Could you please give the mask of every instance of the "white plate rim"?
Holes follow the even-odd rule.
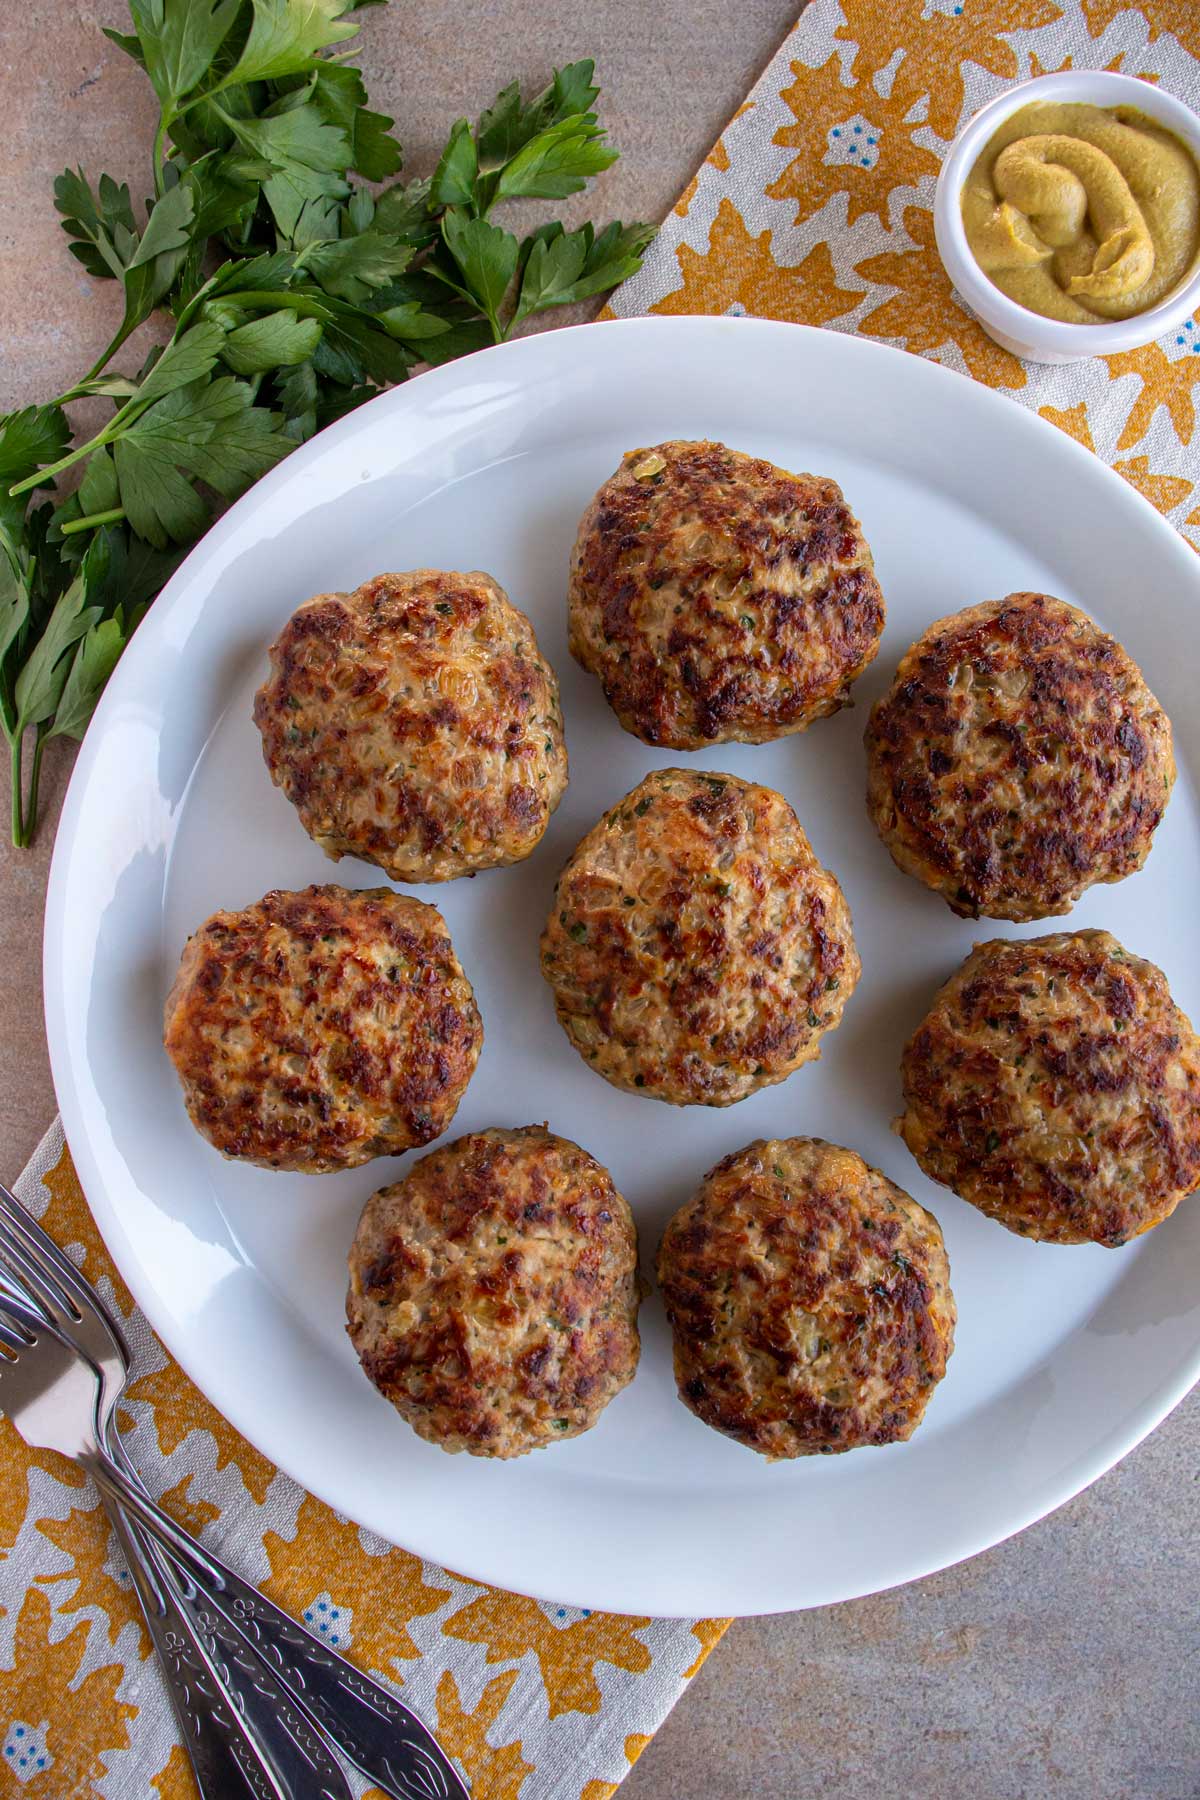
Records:
[[[50,868],[43,938],[44,1010],[51,1067],[67,1142],[94,1219],[135,1300],[172,1356],[231,1424],[286,1474],[333,1508],[373,1530],[380,1529],[357,1503],[353,1480],[328,1468],[320,1479],[291,1461],[286,1427],[244,1401],[244,1390],[203,1359],[179,1349],[164,1299],[143,1274],[120,1216],[108,1195],[104,1171],[86,1127],[86,1108],[71,1055],[69,997],[58,972],[68,923],[65,904],[72,847],[108,713],[117,704],[123,667],[135,668],[151,656],[175,598],[247,515],[330,448],[353,440],[365,416],[402,415],[416,394],[430,400],[496,361],[537,363],[599,332],[635,338],[643,334],[709,337],[715,345],[751,335],[775,338],[783,352],[798,334],[820,340],[827,353],[875,363],[882,380],[894,368],[955,390],[960,408],[976,411],[985,427],[1004,418],[1005,429],[1037,446],[1054,440],[1057,455],[1107,487],[1113,510],[1157,535],[1158,549],[1176,560],[1184,581],[1197,582],[1194,552],[1155,507],[1100,458],[1030,408],[940,363],[873,340],[783,321],[719,315],[685,315],[602,321],[539,333],[480,351],[387,391],[296,449],[220,518],[172,576],[127,651],[82,743],[65,798]],[[711,1580],[694,1605],[681,1593],[673,1605],[645,1605],[645,1589],[622,1571],[605,1571],[603,1596],[598,1596],[587,1571],[572,1592],[558,1584],[553,1599],[620,1612],[759,1614],[833,1603],[907,1584],[973,1557],[1031,1526],[1090,1486],[1140,1444],[1200,1381],[1200,1339],[1190,1354],[1123,1423],[1059,1479],[1047,1478],[1025,1506],[1014,1509],[1002,1527],[949,1533],[943,1553],[897,1560],[886,1576],[806,1600],[785,1594],[776,1602],[745,1607]],[[533,1591],[531,1586],[459,1549],[451,1554],[419,1528],[404,1538],[403,1547],[433,1562],[448,1562],[470,1579]]]

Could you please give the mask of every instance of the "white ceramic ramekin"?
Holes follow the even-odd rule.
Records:
[[[934,219],[937,248],[952,283],[989,335],[1000,345],[1025,360],[1044,363],[1065,363],[1139,347],[1168,333],[1200,307],[1200,266],[1157,306],[1127,319],[1097,324],[1076,324],[1046,319],[1011,300],[993,284],[978,265],[969,246],[962,221],[960,195],[967,175],[994,132],[1013,112],[1033,102],[1090,103],[1103,107],[1134,106],[1182,139],[1200,163],[1200,119],[1185,104],[1152,84],[1119,73],[1079,70],[1045,75],[1011,88],[979,111],[958,135],[942,167],[935,196]]]

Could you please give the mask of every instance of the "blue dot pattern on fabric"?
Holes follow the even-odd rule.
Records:
[[[868,151],[877,147],[878,135],[871,135],[872,128],[869,122],[847,120],[843,124],[830,127],[828,141],[831,149],[838,148],[851,166],[859,166],[869,169],[874,165]]]
[[[340,1610],[325,1601],[317,1601],[314,1612],[321,1614],[328,1614],[327,1618],[317,1619],[311,1606],[305,1610],[303,1615],[305,1622],[311,1626],[315,1625],[319,1633],[326,1636],[332,1645],[340,1645],[341,1633],[331,1630],[331,1622],[339,1620]]]
[[[3,1752],[9,1767],[18,1781],[23,1782],[36,1772],[47,1768],[52,1761],[48,1748],[40,1735],[40,1728],[11,1720],[5,1734]]]

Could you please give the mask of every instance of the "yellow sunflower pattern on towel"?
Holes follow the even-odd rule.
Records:
[[[1200,376],[1200,317],[1145,348],[1057,368],[1023,363],[990,341],[955,295],[935,250],[932,205],[940,164],[962,123],[1014,82],[1064,68],[1115,69],[1163,86],[1200,111],[1200,6],[1179,0],[814,0],[683,196],[639,273],[613,298],[610,313],[721,313],[779,318],[870,336],[948,365],[1034,408],[1096,452],[1168,516],[1194,548],[1200,548],[1200,504],[1194,395]]]
[[[654,1620],[592,1612],[507,1593],[441,1570],[370,1535],[305,1493],[233,1430],[164,1353],[112,1265],[86,1204],[59,1126],[54,1127],[18,1187],[19,1196],[97,1286],[124,1323],[134,1365],[119,1419],[138,1465],[168,1510],[337,1650],[395,1684],[457,1759],[477,1800],[600,1800],[611,1794],[726,1626],[723,1620]],[[28,1449],[8,1422],[0,1418],[0,1793],[37,1799],[195,1800],[195,1787],[130,1579],[94,1490],[72,1464],[52,1454]]]

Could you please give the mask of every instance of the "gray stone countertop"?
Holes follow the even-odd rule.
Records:
[[[1196,1800],[1200,1793],[1200,1537],[1200,1400],[1193,1394],[1151,1439],[1095,1487],[1037,1526],[979,1558],[908,1588],[819,1611],[736,1622],[621,1789],[634,1800],[1064,1800]],[[658,219],[669,207],[791,23],[797,0],[592,0],[427,0],[419,7],[396,3],[363,15],[363,66],[374,105],[395,115],[413,173],[426,170],[451,119],[477,110],[510,75],[540,82],[553,64],[592,54],[604,87],[603,114],[623,158],[569,214]],[[21,0],[0,15],[0,65],[9,145],[0,208],[0,315],[4,350],[0,409],[55,393],[88,362],[116,323],[116,294],[70,260],[51,205],[51,181],[68,163],[144,184],[153,122],[145,80],[100,34],[101,25],[126,25],[121,0]],[[43,831],[31,853],[0,847],[0,953],[5,1029],[0,1040],[0,1175],[13,1180],[55,1109],[41,1025],[40,924],[52,833],[69,770],[69,751],[55,744],[44,775]],[[880,1532],[904,1532],[904,1519],[880,1515]]]

